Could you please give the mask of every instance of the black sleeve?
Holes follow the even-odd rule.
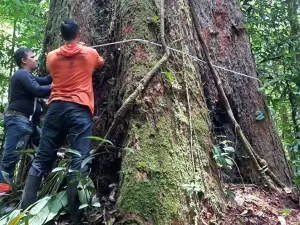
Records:
[[[35,97],[41,98],[49,96],[49,95],[51,91],[51,86],[49,85],[41,85],[38,83],[33,75],[27,71],[23,71],[19,76],[19,80],[26,90],[30,93]]]
[[[50,74],[45,77],[35,77],[36,80],[38,84],[43,85],[48,85],[52,83],[52,78]]]

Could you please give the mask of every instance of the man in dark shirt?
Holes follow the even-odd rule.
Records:
[[[5,143],[4,150],[0,164],[0,193],[10,192],[11,188],[7,181],[8,178],[12,182],[15,168],[20,156],[19,151],[25,148],[31,136],[35,133],[36,129],[35,117],[41,112],[41,105],[37,98],[44,98],[50,95],[52,78],[49,74],[47,77],[36,77],[31,73],[38,67],[35,55],[30,49],[25,48],[21,48],[16,51],[14,56],[16,63],[19,69],[12,75],[10,87],[11,93],[8,107],[4,117],[5,137]]]

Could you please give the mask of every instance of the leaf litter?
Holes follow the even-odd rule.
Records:
[[[257,186],[253,185],[245,185],[245,188],[241,185],[226,185],[228,203],[226,213],[219,224],[226,225],[275,225],[300,225],[300,212],[299,195],[297,191],[290,189],[286,189],[276,192],[268,192]]]

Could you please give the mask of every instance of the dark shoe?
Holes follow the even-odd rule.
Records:
[[[79,210],[80,204],[80,202],[78,194],[78,188],[77,190],[78,183],[79,183],[77,178],[76,175],[69,175],[67,178],[67,196],[68,206],[68,210],[70,214],[70,218],[72,222],[77,223],[75,224],[79,223],[81,215],[82,215],[82,210]],[[73,181],[76,180],[75,182]]]
[[[41,183],[42,179],[42,177],[33,176],[29,175],[27,178],[25,185],[21,202],[21,209],[25,209],[36,201],[37,193]]]

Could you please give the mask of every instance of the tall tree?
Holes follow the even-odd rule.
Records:
[[[223,195],[218,176],[218,171],[213,156],[213,139],[212,130],[219,135],[226,135],[228,139],[235,140],[235,131],[219,101],[216,87],[212,81],[211,73],[204,64],[199,64],[187,55],[172,51],[167,61],[161,65],[156,63],[164,61],[165,48],[160,48],[147,42],[133,41],[125,43],[97,48],[106,61],[104,69],[94,73],[94,86],[96,102],[96,109],[94,119],[94,134],[110,139],[117,147],[106,149],[94,163],[96,174],[101,177],[99,190],[106,191],[109,183],[118,182],[119,190],[117,203],[121,224],[133,223],[148,224],[186,224],[202,218],[210,220],[222,209]],[[250,50],[248,38],[242,27],[242,14],[236,1],[193,1],[198,18],[192,19],[188,0],[167,0],[163,6],[157,1],[132,0],[99,1],[89,0],[85,1],[51,0],[49,18],[44,41],[44,51],[48,52],[60,45],[59,34],[59,25],[63,18],[74,18],[82,27],[82,39],[88,46],[135,38],[139,38],[158,43],[164,43],[165,38],[168,46],[201,58],[203,46],[199,42],[193,20],[197,19],[214,63],[248,74],[251,78],[257,78]],[[232,108],[237,119],[257,153],[266,158],[271,168],[286,183],[290,183],[290,174],[279,139],[276,133],[263,98],[257,91],[258,85],[257,80],[229,74],[221,72],[222,81]],[[265,121],[255,121],[254,113],[258,110],[264,111]],[[244,177],[247,171],[253,171],[253,167],[251,163],[244,171]],[[243,147],[238,140],[237,145],[238,152],[242,152]],[[159,29],[162,22],[166,24],[164,32]],[[164,17],[160,13],[161,8],[165,9]],[[133,96],[133,100],[124,106]],[[127,109],[120,113],[122,107]],[[217,126],[223,126],[218,131]],[[149,82],[144,79],[150,77]],[[203,90],[204,83],[206,96]],[[209,118],[209,109],[212,113]]]
[[[274,125],[264,96],[258,90],[261,85],[257,78],[256,68],[253,60],[249,43],[249,39],[243,23],[243,17],[239,6],[236,1],[221,1],[202,1],[195,5],[199,16],[198,17],[203,28],[203,35],[215,64],[219,65],[251,77],[246,77],[242,75],[222,70],[219,70],[224,88],[234,114],[246,136],[257,154],[267,161],[270,169],[287,184],[291,183],[290,169],[284,153],[283,147]],[[204,88],[208,106],[210,110],[215,136],[223,136],[232,141],[238,150],[236,159],[245,180],[249,182],[258,182],[256,172],[253,172],[253,165],[245,153],[243,145],[238,139],[235,128],[229,120],[225,110],[220,104],[220,99],[216,90],[214,82],[207,71],[206,67],[201,67],[201,73],[204,84]],[[256,113],[262,113],[265,117],[261,120],[256,120]],[[239,177],[233,176],[234,180]]]

